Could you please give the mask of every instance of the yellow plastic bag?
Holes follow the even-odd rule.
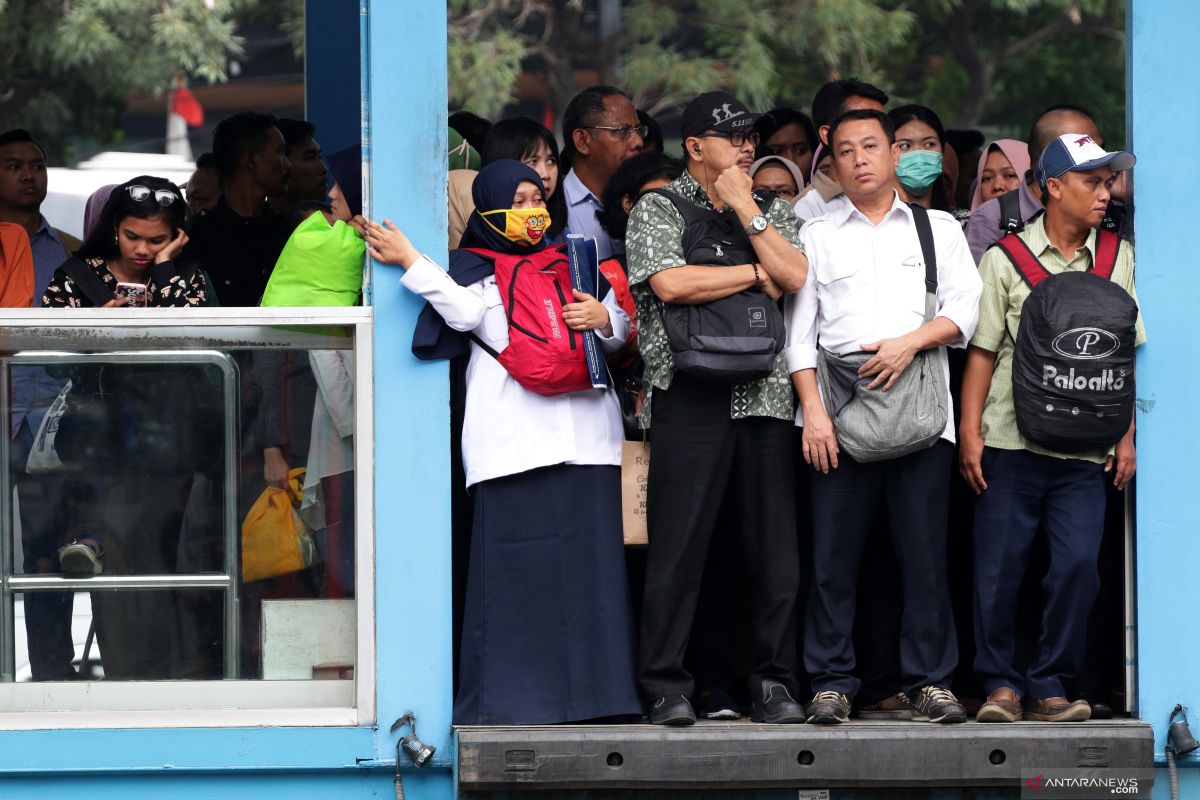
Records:
[[[287,490],[269,485],[251,508],[242,524],[242,581],[246,583],[296,572],[312,565],[316,559],[312,532],[299,516],[297,509],[303,497],[304,467],[290,470]]]

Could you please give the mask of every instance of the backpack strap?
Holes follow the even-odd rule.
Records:
[[[1031,288],[1035,287],[1042,281],[1051,276],[1025,242],[1015,234],[1009,234],[1001,239],[993,246],[999,248],[1006,255],[1017,271]]]
[[[674,192],[663,189],[655,189],[646,193],[661,195],[670,201],[683,218],[686,227],[693,223],[707,220],[710,216],[710,211],[686,200]]]
[[[1103,229],[1097,229],[1096,250],[1095,258],[1090,271],[1099,277],[1110,280],[1114,270],[1121,243],[1120,237],[1111,231]]]
[[[1019,192],[1019,187],[1000,196],[998,200],[1000,213],[998,222],[1000,231],[1006,234],[1014,234],[1024,229],[1024,221],[1020,211]]]
[[[95,307],[100,307],[115,299],[115,295],[87,263],[76,257],[71,257],[59,266],[83,296]]]
[[[916,203],[909,204],[913,217],[925,264],[926,273],[925,278],[926,292],[930,294],[936,294],[938,286],[936,249],[928,213],[924,207]]]

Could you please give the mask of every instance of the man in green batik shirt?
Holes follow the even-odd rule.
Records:
[[[683,112],[682,131],[687,170],[664,189],[704,209],[733,209],[755,253],[756,263],[719,267],[688,264],[683,247],[685,220],[668,197],[646,194],[631,213],[626,240],[630,284],[637,306],[640,346],[650,390],[643,411],[643,424],[648,426],[653,413],[653,457],[648,482],[649,545],[641,638],[640,683],[649,703],[652,723],[688,726],[696,717],[689,700],[695,682],[683,665],[707,552],[725,497],[737,505],[726,518],[739,520],[746,567],[752,584],[753,665],[749,682],[755,722],[804,722],[804,710],[796,700],[796,611],[799,573],[794,495],[795,466],[792,389],[782,353],[769,377],[742,384],[715,383],[676,371],[663,324],[663,304],[703,304],[757,287],[774,300],[801,287],[808,271],[792,209],[776,198],[764,214],[752,194],[749,174],[757,142],[752,126],[757,116],[728,94],[713,92],[697,97]]]

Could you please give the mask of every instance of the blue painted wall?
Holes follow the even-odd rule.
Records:
[[[1128,85],[1131,143],[1138,160],[1135,172],[1136,188],[1137,286],[1149,338],[1138,356],[1138,382],[1142,408],[1138,418],[1139,472],[1137,482],[1137,592],[1139,716],[1155,725],[1157,761],[1163,763],[1168,715],[1176,703],[1184,703],[1194,711],[1193,730],[1200,732],[1200,645],[1194,624],[1200,611],[1200,585],[1192,572],[1200,562],[1200,502],[1193,454],[1200,452],[1200,427],[1195,412],[1200,386],[1200,372],[1196,371],[1200,325],[1197,302],[1200,297],[1200,272],[1188,256],[1187,236],[1195,225],[1194,191],[1198,172],[1195,160],[1181,153],[1177,142],[1181,132],[1194,130],[1200,123],[1194,88],[1200,81],[1200,63],[1195,54],[1200,35],[1200,5],[1182,0],[1131,0],[1128,11]],[[1200,796],[1200,776],[1189,770],[1184,797]],[[1155,797],[1168,797],[1165,769],[1157,774]],[[1195,753],[1184,762],[1189,766],[1200,764]]]
[[[418,713],[420,737],[438,747],[438,763],[451,764],[452,644],[448,371],[445,362],[419,362],[411,355],[409,344],[422,301],[399,285],[400,267],[374,265],[372,278],[377,346],[375,377],[376,438],[377,618],[380,724],[384,727],[410,707]],[[447,263],[447,103],[446,6],[438,2],[395,2],[380,0],[370,6],[368,51],[371,217],[394,220],[420,249],[440,263]]]
[[[359,0],[323,0],[307,3],[305,22],[305,75],[306,119],[317,125],[316,137],[326,154],[332,153],[358,143],[361,135],[360,123],[359,58],[361,50]]]
[[[69,797],[140,799],[185,796],[192,800],[215,798],[321,798],[325,800],[395,797],[393,778],[397,736],[387,732],[391,722],[409,709],[417,713],[421,738],[439,748],[434,764],[418,772],[405,762],[405,795],[412,800],[445,800],[452,795],[451,692],[451,619],[448,430],[448,389],[445,364],[419,364],[407,350],[420,304],[398,286],[398,268],[381,267],[374,271],[375,322],[376,624],[377,727],[75,731],[56,730],[0,732],[0,797],[29,800]],[[363,17],[359,0],[307,0],[309,115],[327,152],[366,138],[372,158],[370,207],[402,224],[419,247],[444,264],[446,256],[446,15],[444,3],[375,1]],[[361,92],[368,96],[372,117],[360,116]]]

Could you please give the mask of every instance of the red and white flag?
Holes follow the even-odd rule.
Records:
[[[200,127],[204,122],[204,112],[202,107],[191,91],[185,86],[180,84],[173,90],[171,108],[171,113],[181,116],[189,127]]]
[[[193,94],[186,86],[181,78],[176,78],[175,85],[170,94],[167,119],[166,153],[178,155],[190,161],[193,157],[188,136],[188,127],[200,127],[204,122],[203,108]]]

